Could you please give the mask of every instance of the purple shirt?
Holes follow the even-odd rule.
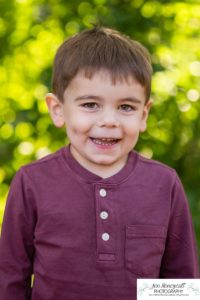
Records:
[[[195,238],[187,201],[181,184],[174,170],[160,163],[143,158],[135,152],[131,152],[126,166],[114,176],[104,179],[83,168],[71,155],[68,147],[64,147],[54,154],[21,168],[13,180],[8,197],[4,218],[0,243],[0,300],[136,300],[136,278],[195,278],[199,277]],[[30,278],[34,272],[34,281],[31,297]]]

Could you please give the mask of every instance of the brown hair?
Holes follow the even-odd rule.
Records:
[[[127,80],[130,75],[137,80],[145,88],[146,96],[146,101],[149,99],[151,90],[151,79],[152,71],[150,55],[147,49],[138,42],[133,40],[117,31],[108,28],[100,27],[95,27],[95,28],[81,32],[65,41],[59,48],[56,54],[54,62],[52,84],[54,94],[56,94],[60,101],[63,101],[63,95],[65,90],[71,81],[76,75],[79,70],[84,71],[86,77],[91,78],[95,73],[101,69],[105,69],[109,71],[114,85],[117,80]]]

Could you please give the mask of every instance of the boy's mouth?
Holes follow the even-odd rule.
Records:
[[[121,139],[111,138],[91,138],[92,142],[98,145],[107,146],[111,146],[119,142],[120,140]]]

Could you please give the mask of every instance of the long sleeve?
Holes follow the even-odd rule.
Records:
[[[0,243],[0,300],[27,300],[31,299],[31,286],[32,264],[34,253],[33,241],[36,211],[32,200],[31,199],[31,193],[28,182],[27,176],[22,168],[16,175],[11,185],[6,205],[3,222]]]
[[[162,266],[160,276],[162,278],[199,278],[199,272],[197,250],[193,226],[192,222],[189,208],[187,200],[181,183],[177,177],[172,194],[171,213],[165,250],[162,262]]]

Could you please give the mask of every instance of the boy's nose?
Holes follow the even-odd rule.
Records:
[[[115,113],[110,111],[103,111],[100,118],[99,118],[98,122],[98,126],[103,127],[113,128],[114,127],[119,127],[120,123]]]

